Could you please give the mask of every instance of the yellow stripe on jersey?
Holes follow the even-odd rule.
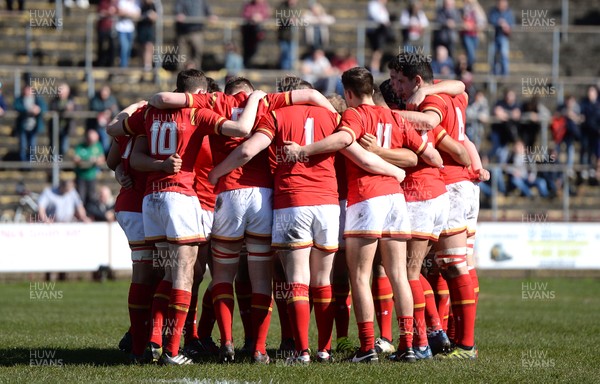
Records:
[[[313,303],[330,303],[334,301],[333,298],[321,298],[317,299],[313,298]]]
[[[474,304],[475,302],[475,300],[464,300],[460,301],[452,301],[451,304],[454,305],[463,305]]]
[[[423,292],[425,296],[426,295],[430,295],[434,294],[433,290],[427,290]]]
[[[274,138],[272,132],[265,127],[258,127],[255,131],[255,132],[259,132],[265,135],[272,141]]]
[[[149,305],[142,305],[128,304],[128,308],[133,309],[149,309],[152,307]]]
[[[298,301],[309,301],[309,298],[305,296],[296,296],[289,298],[287,301],[288,304]]]
[[[391,294],[389,294],[377,296],[373,296],[373,300],[381,300],[392,299],[393,297],[393,293]]]
[[[251,304],[251,308],[253,308],[265,310],[272,312],[272,307],[268,306],[252,305]]]
[[[356,136],[354,131],[348,127],[346,126],[342,126],[337,129],[338,131],[342,131],[346,132],[350,134],[352,138],[352,142],[355,142],[356,140]]]
[[[447,135],[447,133],[445,129],[442,129],[438,134],[435,139],[437,143],[439,141],[443,138],[443,137]]]
[[[154,295],[155,300],[157,298],[161,298],[166,300],[170,300],[170,296],[168,295],[157,293],[155,294]]]
[[[285,104],[289,106],[293,104],[293,101],[291,95],[292,94],[291,91],[289,91],[285,93]]]
[[[193,106],[193,95],[190,93],[186,93],[187,102],[187,106],[188,108],[192,108]]]
[[[424,303],[421,304],[414,304],[414,309],[423,308],[427,305]]]
[[[192,126],[196,126],[197,125],[196,116],[196,108],[192,108],[190,112],[190,121]]]
[[[213,298],[213,303],[217,301],[218,300],[223,300],[228,299],[233,300],[234,298],[234,296],[230,294],[220,294],[222,295],[218,295],[214,297]]]
[[[176,304],[170,304],[169,307],[182,312],[186,312],[187,313],[189,308],[184,306],[174,305]]]
[[[424,152],[427,146],[427,142],[425,141],[423,141],[419,147],[419,148],[416,153],[418,157],[419,156],[422,155]]]
[[[222,134],[222,127],[224,124],[226,120],[224,117],[220,117],[216,123],[214,127],[214,133],[218,135],[221,134]]]

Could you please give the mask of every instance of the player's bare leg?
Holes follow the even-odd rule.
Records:
[[[213,277],[212,292],[214,308],[220,332],[221,345],[220,358],[222,362],[228,362],[233,361],[235,355],[233,341],[232,328],[234,304],[234,293],[233,282],[238,269],[239,255],[242,248],[242,242],[228,242],[216,241],[213,237],[212,244],[213,268]]]
[[[355,361],[363,361],[362,356],[366,356],[365,360],[369,359],[376,362],[378,358],[375,351],[373,319],[374,315],[374,305],[370,287],[370,277],[374,258],[378,243],[377,239],[352,237],[346,239],[346,257],[350,279],[355,316],[357,321],[360,345],[359,357]]]
[[[398,348],[395,358],[396,361],[412,362],[416,361],[412,348],[413,330],[413,299],[407,274],[406,247],[406,241],[393,239],[382,239],[379,243],[382,261],[384,268],[392,286],[394,297],[394,304],[396,311],[400,333]]]
[[[252,332],[250,337],[253,342],[252,349],[254,361],[261,363],[269,363],[269,358],[266,352],[266,340],[271,319],[272,309],[272,289],[273,267],[273,254],[271,250],[270,239],[262,239],[251,237],[246,237],[246,247],[248,252],[247,261],[252,293],[251,300],[251,318]]]
[[[331,282],[331,278],[335,253],[331,252],[326,252],[313,247],[310,254],[310,290],[314,306],[316,323],[318,331],[318,343],[317,360],[320,362],[332,362],[333,358],[331,351],[331,343],[335,313],[335,307]]]
[[[178,355],[182,331],[184,326],[191,300],[191,293],[194,277],[194,269],[198,252],[198,245],[189,245],[169,244],[169,255],[172,260],[171,266],[172,286],[169,305],[167,328],[167,342],[165,346],[165,351],[170,357],[174,357]]]

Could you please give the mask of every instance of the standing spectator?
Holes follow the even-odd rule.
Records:
[[[368,21],[373,21],[379,25],[375,28],[371,28],[367,29],[367,35],[372,51],[372,55],[370,65],[370,70],[374,75],[380,73],[381,69],[381,59],[383,55],[383,48],[386,43],[393,38],[393,31],[391,30],[390,15],[386,6],[388,0],[370,0],[368,4]]]
[[[290,70],[294,69],[294,61],[297,56],[298,45],[295,39],[298,32],[298,27],[302,22],[299,18],[299,11],[297,7],[297,0],[285,0],[279,7],[277,11],[280,14],[277,16],[278,30],[278,38],[280,53],[279,68],[285,70]]]
[[[114,210],[115,200],[113,194],[108,186],[105,185],[100,187],[97,193],[98,197],[85,207],[88,215],[93,221],[102,222],[115,222],[115,214]]]
[[[442,45],[438,45],[435,49],[435,56],[431,63],[431,67],[434,75],[439,75],[448,76],[454,74],[455,71],[454,67],[454,63],[452,59],[449,55],[448,49]]]
[[[460,14],[458,10],[455,6],[455,0],[444,0],[442,7],[438,8],[436,15],[436,23],[439,24],[438,28],[434,32],[433,45],[435,49],[441,45],[447,48],[449,56],[453,58],[455,57],[454,47],[457,40],[457,28],[461,22]]]
[[[142,52],[144,71],[148,72],[152,70],[152,64],[155,36],[155,25],[157,17],[156,7],[154,1],[155,0],[142,0],[141,7],[141,15],[137,25],[137,36],[142,48]]]
[[[480,150],[483,135],[485,130],[485,125],[489,123],[490,115],[489,103],[485,95],[481,90],[477,90],[472,100],[474,100],[467,106],[466,113],[466,134],[476,147],[478,151]]]
[[[598,97],[598,89],[593,85],[588,87],[586,97],[581,100],[580,104],[583,121],[581,128],[582,133],[581,140],[581,148],[580,163],[589,167],[589,171],[584,169],[582,172],[582,178],[585,180],[588,176],[595,180],[596,174],[600,165],[600,100]],[[592,159],[595,155],[597,164],[596,169],[592,166]]]
[[[98,12],[97,31],[97,45],[98,49],[97,58],[97,66],[104,67],[111,67],[114,65],[115,53],[115,44],[116,34],[114,30],[115,21],[114,19],[117,14],[116,0],[99,0],[97,11]]]
[[[492,58],[492,73],[498,75],[509,75],[509,40],[512,29],[515,23],[514,17],[507,0],[497,0],[496,6],[491,9],[489,16],[489,23],[495,28],[494,47]]]
[[[117,9],[118,20],[115,25],[115,29],[117,32],[119,41],[120,59],[120,68],[127,68],[129,65],[129,61],[131,54],[134,39],[135,29],[135,25],[134,21],[140,17],[141,11],[140,7],[136,0],[118,0]]]
[[[213,15],[207,0],[177,0],[175,4],[176,24],[177,43],[181,50],[181,55],[185,55],[187,60],[192,62],[194,68],[202,68],[202,60],[204,40],[203,36],[204,22],[195,20],[190,22],[187,18],[207,18],[210,22],[218,19]]]
[[[111,89],[108,85],[104,85],[95,95],[90,101],[90,110],[98,113],[96,118],[87,119],[87,130],[92,129],[96,130],[99,135],[104,150],[107,154],[111,141],[106,131],[106,127],[110,121],[120,110],[117,100],[111,93]]]
[[[67,115],[76,110],[76,105],[69,86],[67,83],[61,83],[58,88],[59,92],[58,97],[51,100],[50,106],[50,110],[58,112],[59,118],[59,153],[64,156],[68,152],[69,146],[69,137],[74,130],[75,124],[73,117]],[[58,143],[52,143],[52,130],[48,130],[50,141],[54,146]]]
[[[541,130],[541,122],[545,120],[549,122],[551,115],[550,110],[543,105],[537,96],[535,96],[524,102],[521,108],[521,116],[520,123],[518,126],[518,136],[524,143],[527,148],[531,147],[535,144],[538,135]]]
[[[521,111],[517,101],[515,92],[509,89],[505,89],[503,99],[499,100],[494,107],[493,113],[494,121],[491,127],[491,137],[492,147],[490,157],[496,159],[499,163],[504,164],[507,162],[509,153],[508,148],[508,144],[513,143],[517,137],[517,126],[521,116]]]
[[[487,25],[487,18],[485,12],[477,0],[465,0],[462,12],[463,29],[461,33],[463,45],[465,49],[467,57],[467,64],[468,70],[472,72],[474,64],[476,60],[476,53],[479,41],[479,34],[484,30]]]
[[[314,48],[324,48],[328,47],[330,39],[329,38],[329,26],[335,22],[335,17],[329,15],[321,4],[314,2],[304,16],[305,24],[305,39],[308,46]]]
[[[244,23],[241,28],[242,38],[242,45],[243,63],[246,68],[251,67],[251,62],[258,49],[260,42],[265,39],[265,32],[262,26],[265,20],[269,18],[271,14],[271,10],[267,0],[251,0],[244,4],[242,11],[242,16],[244,19]]]
[[[87,216],[81,199],[75,188],[72,180],[61,178],[58,188],[46,187],[38,199],[38,217],[41,222],[50,223],[67,223],[75,221],[76,218],[83,222],[88,222],[92,221]]]
[[[75,169],[77,189],[86,208],[95,198],[97,174],[100,166],[105,164],[105,160],[104,151],[99,141],[98,133],[93,130],[87,130],[84,142],[76,146],[74,155]]]
[[[420,0],[411,0],[408,7],[404,9],[400,17],[400,23],[402,28],[403,40],[405,47],[405,49],[409,47],[414,47],[418,44],[423,44],[422,40],[424,31],[429,25],[428,19],[425,13],[422,9],[422,4]]]
[[[574,142],[581,139],[581,134],[580,125],[583,121],[583,117],[581,113],[580,107],[574,96],[571,95],[566,97],[565,103],[558,108],[557,113],[565,120],[566,130],[561,140],[558,141],[559,153],[563,143],[565,144],[567,156],[567,164],[570,168],[574,163],[575,151]],[[573,170],[569,169],[569,176],[573,176],[574,174]]]
[[[22,88],[22,94],[14,100],[14,109],[19,113],[16,121],[15,132],[19,138],[19,156],[21,161],[27,161],[31,148],[36,146],[38,133],[43,132],[45,128],[43,116],[47,110],[47,105],[44,99],[38,95],[34,94],[32,87],[28,84]]]

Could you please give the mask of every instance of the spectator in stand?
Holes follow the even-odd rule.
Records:
[[[504,165],[508,160],[509,153],[508,146],[516,140],[517,136],[517,128],[521,115],[521,111],[517,101],[515,92],[509,89],[505,89],[503,98],[496,103],[494,107],[493,114],[494,120],[491,127],[491,138],[492,148],[489,157]]]
[[[467,59],[466,54],[462,53],[457,55],[455,62],[455,79],[462,81],[465,85],[465,92],[468,94],[469,98],[473,97],[476,91],[473,82],[473,74],[468,68]]]
[[[108,123],[120,110],[120,108],[116,99],[111,93],[111,89],[108,85],[104,85],[90,101],[90,110],[98,113],[96,118],[87,119],[87,130],[92,129],[96,130],[99,134],[100,140],[104,149],[105,153],[107,153],[110,146],[111,140],[106,131],[106,127]]]
[[[451,57],[449,57],[448,49],[442,45],[438,45],[435,49],[435,56],[431,63],[431,67],[434,75],[438,75],[447,76],[453,75],[455,71],[454,66],[454,62]]]
[[[115,222],[115,214],[114,210],[115,200],[111,191],[108,186],[101,186],[98,191],[97,194],[98,197],[85,207],[88,215],[93,221],[102,222]]]
[[[429,25],[428,19],[425,13],[422,9],[422,4],[420,0],[411,0],[407,8],[402,11],[400,18],[400,24],[402,28],[403,41],[405,46],[405,49],[414,47],[418,45],[423,46],[423,37],[424,31]]]
[[[225,61],[224,66],[227,71],[227,78],[234,77],[238,76],[238,73],[244,69],[244,64],[243,57],[240,55],[239,50],[235,42],[231,41],[225,44]]]
[[[115,25],[115,29],[117,32],[119,41],[120,59],[120,68],[128,68],[134,39],[135,27],[134,19],[136,20],[140,17],[141,11],[140,7],[136,0],[118,0],[117,7],[117,11],[118,19]]]
[[[521,140],[517,140],[514,145],[511,165],[508,172],[510,177],[511,186],[519,190],[521,194],[529,198],[533,197],[530,188],[534,186],[537,188],[538,192],[541,197],[548,197],[549,195],[546,179],[538,177],[536,169],[536,161],[529,161],[529,160],[526,154],[526,149],[524,144]]]
[[[244,19],[244,23],[241,28],[242,36],[242,45],[243,63],[246,68],[250,68],[252,59],[258,50],[260,42],[265,39],[265,32],[262,25],[271,15],[271,9],[267,1],[268,0],[252,0],[245,3],[242,10],[242,16]]]
[[[587,95],[580,101],[581,112],[583,119],[581,126],[582,135],[581,138],[581,148],[580,163],[588,166],[588,170],[584,169],[581,174],[582,177],[585,181],[587,178],[596,179],[600,164],[600,100],[598,97],[598,88],[592,85],[587,88]],[[593,164],[593,157],[597,158],[595,170]]]
[[[116,0],[99,0],[97,11],[98,13],[98,19],[96,27],[98,52],[97,55],[97,66],[104,67],[112,67],[114,64],[116,43],[115,43],[116,35],[114,31],[114,19],[117,14]]]
[[[478,151],[481,147],[482,138],[485,131],[485,125],[489,123],[490,117],[490,112],[489,103],[484,93],[480,90],[476,91],[471,103],[467,106],[466,113],[466,134],[476,147]]]
[[[155,38],[155,27],[157,16],[156,8],[154,0],[142,0],[141,7],[141,14],[137,26],[137,37],[142,49],[142,54],[144,71],[148,72],[152,70],[154,44]]]
[[[574,176],[574,172],[571,168],[574,162],[575,154],[575,148],[574,146],[575,142],[580,140],[581,136],[580,124],[583,122],[583,117],[581,113],[580,107],[575,97],[570,95],[565,98],[565,103],[558,108],[557,113],[565,119],[566,129],[562,138],[558,143],[559,151],[559,155],[564,143],[567,156],[567,164],[569,167],[569,176]]]
[[[84,9],[88,9],[89,7],[89,1],[87,0],[77,0],[76,2],[72,0],[64,0],[64,6],[67,8],[72,8],[76,3],[77,7]]]
[[[477,0],[465,0],[462,12],[462,26],[463,28],[461,32],[462,41],[467,57],[467,64],[468,70],[472,72],[476,59],[476,53],[479,41],[479,34],[487,27],[487,18],[485,12]]]
[[[307,46],[314,48],[327,48],[329,45],[329,25],[335,24],[335,17],[329,15],[321,4],[314,2],[309,9],[304,15],[305,27],[305,38]]]
[[[98,133],[94,130],[87,130],[84,142],[76,146],[74,155],[75,169],[77,189],[86,208],[96,197],[96,183],[99,166],[105,165],[105,160],[104,151],[99,141]]]
[[[59,223],[67,223],[75,221],[76,217],[79,221],[86,222],[92,221],[87,216],[81,199],[74,187],[74,182],[70,179],[61,178],[58,188],[46,187],[38,199],[38,217],[41,222],[50,223],[56,222]]]
[[[375,22],[379,25],[375,28],[371,28],[367,29],[367,35],[372,51],[372,55],[370,65],[370,71],[375,75],[380,73],[381,69],[381,59],[383,55],[383,50],[386,43],[393,38],[393,31],[391,28],[390,15],[386,6],[388,0],[370,0],[368,4],[368,21]]]
[[[322,49],[314,49],[310,56],[307,57],[302,63],[301,70],[304,80],[310,83],[318,90],[325,94],[331,93],[335,91],[338,73],[336,69],[333,67]]]
[[[297,49],[298,51],[297,41],[298,27],[304,22],[299,18],[300,12],[297,6],[298,0],[284,0],[277,10],[276,15],[278,26],[278,38],[280,53],[279,68],[283,70],[290,70],[294,69],[294,61],[297,57]]]
[[[358,66],[358,63],[356,59],[348,49],[344,48],[337,51],[334,57],[331,62],[334,67],[341,73],[345,72],[347,70]]]
[[[2,117],[8,109],[8,107],[5,101],[2,91],[2,83],[0,83],[0,117]]]
[[[175,4],[176,24],[177,43],[181,50],[181,56],[185,55],[188,65],[191,61],[193,67],[198,68],[202,68],[202,60],[204,41],[203,37],[204,21],[189,21],[188,18],[206,18],[210,21],[216,21],[217,17],[213,15],[208,3],[206,0],[177,0]]]
[[[436,15],[436,23],[439,24],[438,29],[434,31],[433,46],[435,50],[440,45],[447,48],[449,56],[453,58],[455,57],[455,44],[458,39],[457,30],[461,23],[460,13],[455,5],[455,0],[443,0],[443,4],[442,7],[438,8]]]
[[[489,16],[489,23],[495,28],[494,47],[494,52],[492,56],[493,61],[491,65],[493,74],[500,75],[509,75],[509,40],[512,29],[515,23],[514,17],[507,0],[497,0],[496,6],[491,9]]]
[[[520,123],[518,126],[518,135],[528,149],[529,148],[535,145],[538,135],[541,130],[541,121],[549,121],[551,117],[551,113],[549,109],[542,104],[537,96],[535,96],[524,102],[521,108],[521,114]]]
[[[44,114],[47,110],[47,105],[44,99],[40,96],[35,94],[31,86],[27,83],[22,89],[21,95],[14,100],[14,108],[18,113],[15,123],[15,132],[19,139],[19,156],[21,161],[25,161],[29,160],[29,155],[31,148],[36,146],[37,142],[37,135],[45,130]]]
[[[59,137],[58,150],[61,155],[66,155],[69,149],[69,136],[74,132],[75,126],[75,121],[73,117],[68,115],[76,110],[76,105],[68,83],[61,83],[58,88],[58,97],[52,99],[49,110],[58,112],[59,118]],[[49,129],[48,131],[50,142],[55,145],[58,143],[52,143],[52,129]]]

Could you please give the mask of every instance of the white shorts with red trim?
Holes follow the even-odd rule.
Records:
[[[472,211],[475,204],[475,200],[473,182],[469,181],[460,181],[446,186],[449,195],[450,207],[448,220],[443,229],[441,234],[446,236],[460,233],[467,230],[468,218]]]
[[[425,200],[421,201],[407,202],[407,208],[411,224],[411,234],[413,238],[420,239],[425,239],[437,241],[442,230],[448,219],[449,211],[449,198],[448,193],[445,193],[432,199]]]
[[[145,196],[143,202],[143,222],[146,241],[152,243],[162,242],[166,241],[170,243],[183,245],[188,244],[196,244],[206,241],[206,234],[201,222],[201,206],[196,196],[190,196],[175,192],[155,192]]]
[[[356,203],[348,207],[346,213],[346,220],[344,233],[344,237],[388,238],[409,239],[411,236],[410,218],[409,220],[405,199],[402,193],[380,196]]]
[[[471,204],[470,203],[469,209],[467,213],[467,232],[468,236],[474,236],[476,232],[476,229],[479,212],[480,204],[480,186],[476,183],[472,183],[473,192],[472,199],[469,200]]]
[[[214,214],[214,221],[212,231],[212,238],[221,241],[229,242],[242,240],[246,236],[262,239],[270,240],[272,227],[272,200],[273,190],[268,188],[254,187],[227,191],[220,193],[217,197]]]
[[[209,239],[211,235],[214,221],[214,212],[209,210],[206,210],[201,208],[201,224],[205,231],[206,238]]]
[[[145,251],[150,251],[155,248],[151,245],[146,243],[144,234],[143,217],[141,212],[120,211],[115,214],[117,221],[123,230],[128,240],[129,246],[132,252],[132,261],[145,261],[143,260],[152,261],[152,252],[142,252]]]
[[[272,247],[280,249],[297,249],[310,247],[314,247],[325,252],[335,252],[338,248],[340,206],[331,204],[333,205],[326,205],[291,207],[273,210]]]

